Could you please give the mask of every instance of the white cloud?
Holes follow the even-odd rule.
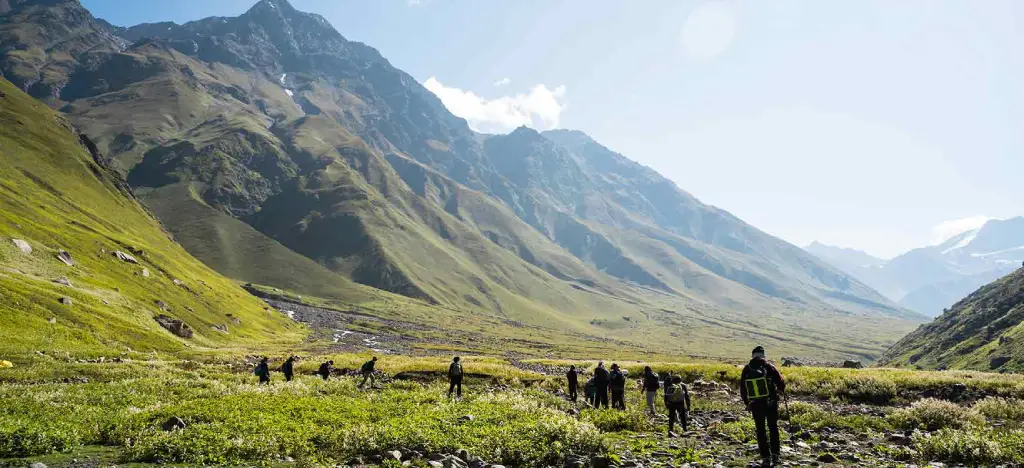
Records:
[[[407,0],[408,7],[409,6],[420,6],[424,4],[426,2],[423,0]]]
[[[511,83],[511,82],[510,78],[506,77],[503,78],[495,82],[494,85],[495,87],[499,87],[507,85]]]
[[[689,15],[683,25],[681,32],[681,42],[684,54],[689,58],[704,60],[713,58],[726,50],[733,41],[737,27],[735,16],[731,8],[727,3],[715,1],[702,4],[694,9]]]
[[[987,222],[995,218],[983,215],[976,215],[969,217],[943,222],[937,225],[932,228],[933,240],[933,244],[940,244],[949,239],[962,233],[980,228]]]
[[[479,96],[470,91],[445,86],[432,76],[424,82],[425,87],[439,97],[446,107],[454,114],[467,120],[470,127],[475,131],[489,133],[504,133],[524,125],[540,130],[556,128],[559,124],[561,114],[567,107],[565,103],[566,87],[561,85],[551,90],[543,84],[534,85],[527,93],[488,99]]]

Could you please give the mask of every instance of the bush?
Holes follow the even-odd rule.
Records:
[[[984,424],[984,419],[975,411],[944,400],[930,399],[924,399],[913,403],[910,407],[900,409],[889,415],[890,421],[896,426],[908,429],[918,428],[933,431],[946,428],[960,429]]]
[[[1024,400],[1012,398],[989,397],[979,401],[973,407],[975,411],[989,419],[999,419],[1017,422],[1024,422]]]
[[[975,466],[988,466],[1001,463],[1019,463],[1024,461],[1024,432],[1018,431],[1002,432],[974,429],[969,430],[943,429],[933,434],[916,436],[913,441],[922,458],[929,460],[941,460],[953,463],[962,463]]]

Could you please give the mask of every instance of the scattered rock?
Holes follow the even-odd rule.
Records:
[[[48,323],[52,325],[56,324],[57,323],[57,319],[54,317],[52,317],[48,319]]]
[[[33,250],[30,244],[24,240],[18,239],[12,239],[13,243],[25,254],[31,254]]]
[[[213,325],[212,328],[216,331],[220,332],[224,334],[228,334],[229,332],[228,327],[225,325]]]
[[[610,461],[607,457],[601,456],[596,456],[591,458],[591,465],[595,468],[610,468]]]
[[[150,271],[147,269],[149,268],[143,268],[141,271],[141,276],[145,278],[151,277],[150,276]]]
[[[842,453],[837,457],[841,460],[855,462],[859,462],[860,458],[855,454],[851,453]]]
[[[171,311],[171,307],[168,304],[161,300],[155,300],[154,302],[157,307],[164,311]]]
[[[851,360],[846,360],[843,364],[843,368],[858,369],[859,369],[863,368],[863,364],[859,361]]]
[[[457,456],[460,460],[468,462],[470,459],[470,455],[468,451],[464,449],[459,449],[455,452],[456,458]]]
[[[161,429],[168,432],[176,430],[185,429],[187,426],[185,422],[180,418],[176,416],[172,416],[161,425]]]
[[[48,466],[41,462],[34,462],[30,464],[27,466],[30,468],[48,468],[46,467]]]
[[[459,421],[468,422],[470,422],[474,420],[475,419],[473,415],[469,414],[468,414],[459,418]]]
[[[73,305],[72,299],[69,297],[64,296],[66,297],[61,297],[59,300],[60,303],[64,305],[69,306]]]
[[[73,266],[74,265],[72,257],[70,253],[63,250],[60,250],[56,256],[57,259],[63,263],[69,266]]]
[[[124,252],[117,250],[119,251],[114,251],[113,255],[117,258],[125,262],[135,264],[139,263],[135,257]]]
[[[823,453],[817,457],[817,461],[824,463],[834,463],[838,461],[838,460],[833,454],[829,453]]]
[[[159,315],[154,318],[161,326],[177,336],[184,338],[192,338],[194,333],[192,328],[187,324],[180,320],[164,315]]]
[[[386,459],[392,459],[401,462],[402,460],[402,452],[397,450],[393,450],[395,451],[391,451],[385,452],[384,457]]]
[[[55,280],[54,279],[54,283],[59,284],[70,287],[72,287],[72,283],[70,281],[67,277],[61,277]]]

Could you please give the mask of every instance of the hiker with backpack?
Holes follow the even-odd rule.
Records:
[[[448,396],[450,399],[454,390],[457,398],[461,399],[462,393],[462,386],[463,370],[460,361],[460,357],[456,356],[453,360],[449,367],[448,374],[450,384],[448,392]]]
[[[328,380],[332,370],[334,364],[333,360],[329,360],[322,363],[319,367],[317,374],[321,376],[324,381]]]
[[[262,357],[258,364],[254,367],[254,373],[259,379],[259,385],[269,384],[270,380],[270,372],[267,357]]]
[[[757,346],[752,352],[752,360],[742,369],[740,391],[742,400],[754,418],[758,444],[762,460],[762,467],[778,466],[780,462],[780,439],[778,426],[780,394],[784,396],[785,382],[777,368],[766,360],[763,346]]]
[[[609,379],[609,386],[611,393],[612,407],[621,410],[625,410],[625,405],[624,398],[626,382],[626,373],[617,364],[613,363]]]
[[[285,362],[281,366],[279,370],[282,372],[287,382],[291,382],[293,378],[294,372],[294,363],[296,359],[296,356],[289,356]]]
[[[363,377],[362,381],[357,388],[363,388],[368,379],[370,382],[370,386],[371,390],[374,387],[375,381],[374,375],[375,371],[375,364],[378,359],[375,355],[372,359],[364,363],[360,369],[360,373]]]
[[[593,381],[595,387],[594,408],[599,408],[601,407],[608,408],[608,397],[609,375],[608,371],[604,366],[603,362],[599,362],[594,371]]]
[[[654,372],[650,366],[645,366],[641,390],[645,395],[648,410],[651,416],[656,415],[655,403],[658,390],[660,386],[659,378],[658,374]]]
[[[592,407],[596,407],[596,402],[597,386],[594,378],[592,377],[584,384],[584,391],[587,404]]]
[[[688,429],[688,414],[691,404],[687,386],[682,381],[681,376],[673,376],[669,375],[666,379],[667,384],[665,389],[664,398],[664,402],[669,415],[668,437],[675,437],[674,428],[675,422],[678,420],[684,434]]]
[[[568,397],[571,401],[575,403],[577,399],[578,376],[578,372],[573,364],[572,364],[566,374],[568,386]]]

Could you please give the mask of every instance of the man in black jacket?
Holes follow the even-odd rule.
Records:
[[[292,381],[294,373],[294,363],[297,357],[293,356],[289,356],[285,362],[281,365],[280,370],[284,375],[286,382]]]
[[[317,373],[321,376],[324,381],[328,380],[331,373],[332,368],[334,364],[332,360],[329,360],[324,362],[320,365]]]
[[[623,371],[617,364],[613,363],[609,379],[609,385],[611,392],[611,403],[613,408],[621,410],[625,410],[625,405],[624,398],[626,382],[626,371]]]
[[[757,346],[752,353],[752,359],[744,368],[741,374],[741,382],[740,389],[741,397],[754,419],[759,449],[762,457],[762,466],[768,467],[780,464],[780,440],[778,426],[779,410],[778,405],[780,396],[785,390],[785,382],[780,372],[770,363],[765,359],[765,349],[761,346]]]
[[[448,397],[451,398],[453,392],[456,392],[456,398],[461,399],[462,395],[462,389],[463,369],[460,361],[460,357],[456,356],[453,360],[449,367],[448,374],[450,384],[448,392]]]
[[[594,376],[593,378],[596,389],[595,401],[594,408],[608,408],[609,406],[608,396],[609,376],[608,370],[604,366],[603,362],[599,362],[598,366],[594,371]]]
[[[566,374],[568,385],[568,396],[571,401],[576,402],[577,398],[578,380],[578,372],[573,364]]]
[[[358,386],[358,388],[363,388],[368,379],[370,383],[370,388],[372,389],[375,383],[374,372],[375,374],[375,364],[378,358],[375,355],[372,359],[363,364],[360,370],[361,375],[363,376],[363,380],[361,382]]]
[[[259,379],[259,385],[269,384],[270,380],[270,372],[267,357],[262,357],[256,367],[254,373]]]

